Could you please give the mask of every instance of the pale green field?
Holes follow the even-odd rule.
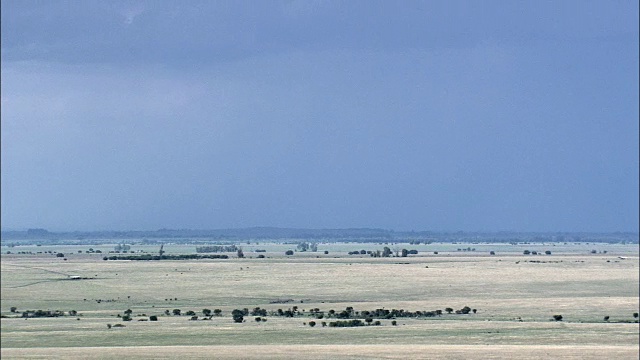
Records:
[[[3,318],[1,322],[2,357],[12,358],[179,358],[285,358],[638,358],[639,332],[632,315],[639,307],[638,245],[600,244],[536,244],[518,245],[490,244],[458,244],[400,245],[421,253],[407,258],[376,258],[346,255],[347,251],[359,249],[374,250],[393,245],[365,244],[319,244],[318,253],[299,253],[287,258],[283,251],[296,248],[290,244],[243,244],[246,259],[208,260],[178,261],[102,261],[103,254],[78,254],[76,250],[100,249],[100,246],[14,247],[10,251],[65,251],[66,261],[50,254],[6,255],[4,246],[1,265],[2,315],[14,316],[8,308],[78,311],[81,316],[56,318]],[[250,315],[243,324],[233,323],[230,313],[235,308],[253,308],[257,306],[273,311],[297,306],[301,309],[342,310],[349,305],[360,311],[384,307],[411,311],[469,307],[477,309],[477,314],[451,315],[425,319],[398,318],[398,327],[383,318],[382,325],[351,328],[322,328],[319,319],[315,328],[303,325],[310,317],[287,318],[268,316],[268,322],[256,323]],[[203,308],[224,310],[222,316],[208,321],[190,321],[188,316],[164,316],[165,309],[194,310],[200,317]],[[166,245],[167,253],[193,253],[196,246]],[[124,323],[116,315],[133,309],[134,321]],[[524,256],[521,250],[552,251],[553,255]],[[132,246],[132,250],[157,252],[158,246]],[[267,249],[266,259],[257,259],[255,249]],[[458,252],[457,247],[476,247],[476,252]],[[157,314],[159,322],[136,321]],[[549,321],[553,314],[562,314],[564,322]],[[90,278],[86,280],[68,280],[67,274]],[[107,324],[125,323],[125,328],[107,328]],[[293,302],[281,304],[272,302],[292,298]],[[497,256],[488,256],[490,250],[496,251]]]

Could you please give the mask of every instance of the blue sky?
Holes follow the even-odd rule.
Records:
[[[170,228],[206,229],[257,226],[317,228],[369,227],[402,230],[481,231],[639,231],[638,1],[56,1],[2,1],[1,219],[3,228],[43,227],[52,230],[122,230]]]

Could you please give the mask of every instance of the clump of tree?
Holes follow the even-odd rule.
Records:
[[[250,313],[251,316],[267,316],[267,310],[259,307],[257,307],[253,309],[252,310]]]
[[[59,317],[64,316],[64,312],[59,310],[53,310],[55,311],[47,310],[25,310],[27,311],[23,311],[21,316],[24,318],[29,318],[50,317]]]
[[[245,310],[235,309],[232,312],[232,317],[235,323],[242,323],[244,320],[244,316],[248,314],[246,312]]]
[[[131,246],[124,243],[120,244],[118,244],[114,247],[114,251],[118,252],[123,251],[129,251],[131,247],[129,247]]]
[[[364,326],[365,324],[359,319],[352,319],[354,320],[338,321],[330,322],[328,327],[353,327]]]

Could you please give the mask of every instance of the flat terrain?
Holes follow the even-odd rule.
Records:
[[[102,260],[114,246],[91,246],[103,254],[86,253],[90,246],[24,246],[2,249],[1,281],[1,334],[3,358],[72,358],[106,359],[126,357],[145,358],[300,358],[323,359],[348,358],[576,358],[638,358],[639,328],[632,314],[639,309],[638,245],[604,244],[470,244],[388,245],[420,251],[408,257],[373,258],[366,255],[347,255],[348,250],[382,250],[384,244],[320,244],[317,251],[285,256],[284,252],[296,245],[275,243],[243,244],[245,259],[238,259],[233,252],[227,260],[148,261]],[[381,308],[411,311],[457,310],[467,306],[478,311],[474,313],[411,318],[383,319],[376,319],[382,325],[344,328],[321,326],[321,322],[333,322],[336,318],[313,319],[308,312],[316,308],[325,313],[352,307],[358,312]],[[294,317],[266,315],[267,322],[254,322],[255,316],[245,316],[245,323],[233,323],[231,310],[260,307],[270,312],[296,307],[300,314]],[[23,310],[77,310],[78,316],[22,319]],[[195,253],[195,245],[166,245],[167,254]],[[204,309],[221,309],[221,315],[202,321]],[[158,246],[133,246],[131,251],[157,253]],[[541,252],[551,250],[551,255],[523,255],[523,249]],[[119,316],[131,308],[133,321],[123,321]],[[191,309],[200,317],[195,322],[184,314]],[[563,315],[563,321],[552,321],[552,315]],[[182,316],[173,316],[173,309],[181,309]],[[157,315],[158,322],[147,321],[150,315]],[[110,327],[106,325],[125,324],[125,328]],[[53,255],[64,251],[64,258]],[[316,326],[307,326],[314,319]]]

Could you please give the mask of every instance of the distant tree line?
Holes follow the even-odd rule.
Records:
[[[169,255],[161,255],[142,254],[144,255],[139,255],[107,256],[103,257],[103,260],[132,260],[141,261],[164,260],[186,260],[209,259],[227,259],[230,257],[224,254],[220,255],[205,255],[191,254]]]
[[[199,253],[207,253],[228,252],[235,252],[239,251],[237,246],[232,244],[233,245],[216,245],[200,246],[196,247],[196,252]]]

